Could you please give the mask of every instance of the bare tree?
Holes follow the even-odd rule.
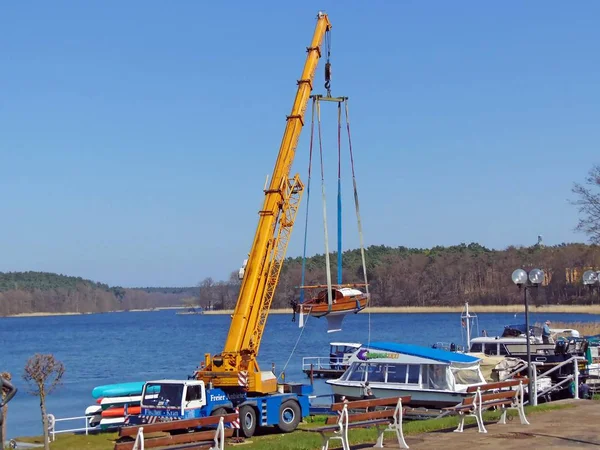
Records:
[[[199,292],[199,303],[208,309],[212,308],[211,307],[213,298],[213,294],[215,282],[211,277],[207,277],[202,281],[198,284]]]
[[[52,393],[60,384],[65,371],[63,363],[59,361],[51,354],[36,354],[27,361],[22,378],[30,384],[29,394],[39,397],[42,417],[43,430],[45,450],[49,450],[48,419],[46,411],[46,396]]]
[[[583,232],[590,237],[590,243],[600,244],[600,165],[595,165],[589,172],[584,184],[575,183],[572,191],[578,198],[570,203],[577,205],[581,216],[576,229]]]

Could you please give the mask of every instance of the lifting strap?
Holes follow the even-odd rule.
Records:
[[[337,240],[337,284],[342,285],[342,243],[342,205],[341,182],[341,102],[338,102],[338,132],[337,136],[338,150],[338,185],[337,208],[337,233],[338,231]]]
[[[348,101],[346,98],[345,105],[345,114],[347,129],[352,174],[355,205],[359,237],[361,256],[365,288],[367,295],[369,292],[368,281],[364,248],[364,240],[360,212],[358,194],[354,163],[350,127]]]
[[[357,186],[351,138],[349,112],[348,99],[345,100],[345,115],[348,140],[352,174],[354,195],[355,206],[358,230],[363,273],[366,294],[369,295],[369,288],[364,247],[364,239],[361,220]],[[368,316],[368,337],[367,346],[370,345],[371,331],[371,315],[369,307]]]

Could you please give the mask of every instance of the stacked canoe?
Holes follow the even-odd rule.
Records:
[[[121,426],[128,415],[139,415],[142,390],[145,382],[130,382],[99,386],[93,389],[92,394],[96,404],[90,406],[86,409],[85,414],[88,418],[89,425],[104,430]]]

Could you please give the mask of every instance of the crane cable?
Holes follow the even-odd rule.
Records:
[[[329,243],[327,222],[326,199],[324,169],[321,128],[320,107],[320,103],[318,99],[316,104],[317,108],[318,135],[319,145],[321,172],[322,202],[324,233],[325,257],[326,270],[327,288],[328,310],[328,314],[332,309],[332,290],[331,269],[330,264]]]
[[[307,317],[295,343],[293,348],[286,362],[277,379],[281,378],[284,374],[286,369],[290,362],[294,354],[301,339],[303,333],[306,327],[307,322],[309,317],[312,310],[312,306],[311,306],[307,315]]]
[[[348,140],[352,174],[355,205],[359,238],[363,272],[366,294],[369,295],[369,290],[364,245],[364,238],[361,219],[356,178],[355,169],[352,146],[350,126],[349,112],[348,99],[345,100],[345,115]],[[368,345],[370,345],[371,335],[371,313],[369,307],[368,320]]]
[[[310,194],[310,190],[312,167],[313,143],[314,137],[314,123],[316,102],[313,96],[310,139],[309,150],[308,178],[307,183],[307,195],[306,208],[305,223],[304,238],[303,251],[301,275],[300,305],[304,302],[305,292],[304,292],[306,268],[306,258],[307,244],[308,228],[309,212]]]

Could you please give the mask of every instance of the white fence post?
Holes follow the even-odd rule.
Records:
[[[529,401],[530,405],[536,406],[538,404],[537,395],[537,365],[534,365],[532,372],[531,370],[532,376],[532,391],[529,396],[531,396],[530,397]]]
[[[578,359],[576,356],[574,359],[574,397],[575,399],[579,399],[579,376]]]
[[[47,416],[48,430],[51,438],[51,442],[55,442],[55,417],[51,414],[47,414]]]

